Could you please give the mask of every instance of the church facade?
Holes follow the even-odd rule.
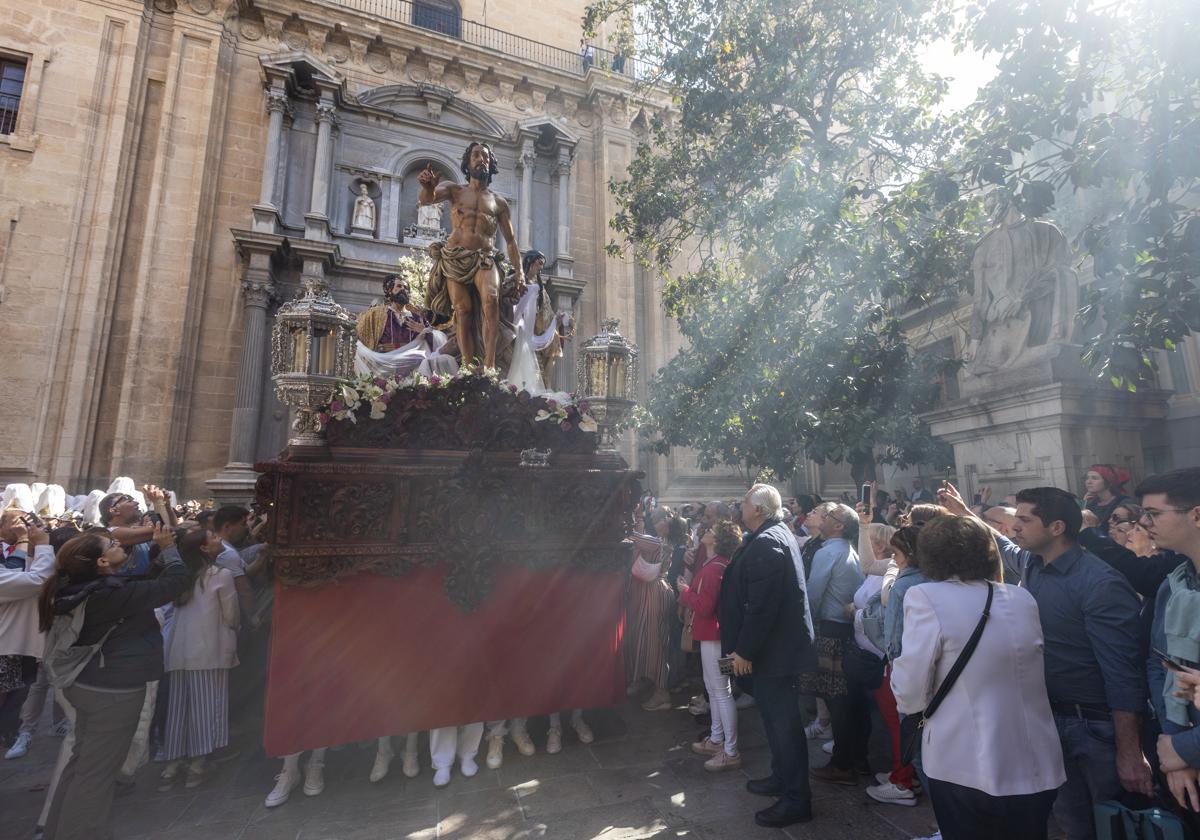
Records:
[[[512,206],[519,245],[544,252],[559,309],[573,312],[579,344],[613,316],[642,352],[641,370],[655,372],[679,347],[679,337],[660,308],[661,287],[629,258],[608,256],[611,180],[622,178],[653,118],[671,119],[668,98],[638,82],[648,74],[636,58],[608,51],[603,33],[594,43],[581,44],[582,0],[295,0],[34,0],[10,5],[0,18],[0,308],[8,327],[0,444],[0,482],[54,481],[79,494],[121,475],[178,488],[190,497],[236,498],[247,494],[255,461],[274,457],[286,441],[288,418],[270,383],[269,332],[276,307],[296,294],[303,274],[320,274],[340,304],[357,313],[379,299],[382,278],[449,223],[417,208],[417,174],[427,166],[456,179],[463,150],[472,138],[490,143],[502,169],[493,186]],[[1200,373],[1194,342],[1164,360],[1164,384],[1176,392],[1133,420],[1143,443],[1129,437],[1123,459],[1138,472],[1199,459]],[[626,457],[667,502],[739,495],[752,476],[701,472],[687,451],[651,457],[626,441]],[[1044,473],[1021,422],[1015,419],[1008,453],[960,453],[959,479],[1030,481]],[[953,312],[918,313],[912,322],[941,355],[962,353],[968,298]],[[851,486],[847,467],[811,465],[792,482],[794,490],[840,491]],[[569,343],[551,384],[569,390],[574,376],[574,345]],[[880,478],[889,486],[907,484],[907,475],[885,468]],[[959,382],[947,382],[947,403],[958,398]]]
[[[5,378],[4,422],[9,431],[0,442],[0,481],[55,481],[79,493],[123,474],[217,499],[246,493],[254,461],[273,457],[286,441],[288,417],[270,382],[269,336],[274,310],[297,293],[302,273],[321,274],[339,303],[356,313],[380,298],[381,281],[402,257],[429,244],[437,214],[417,213],[417,174],[428,165],[458,181],[461,155],[472,138],[491,144],[502,169],[493,186],[511,205],[520,247],[545,252],[558,308],[574,313],[579,343],[611,316],[643,351],[642,370],[655,371],[678,346],[658,307],[659,290],[629,259],[608,257],[609,180],[622,177],[648,124],[670,104],[638,81],[646,71],[636,60],[581,41],[582,2],[536,4],[520,0],[204,0],[40,0],[9,11],[0,23],[0,51],[5,81],[0,107],[0,302],[15,330]],[[701,475],[687,457],[649,458],[629,444],[626,455],[661,491],[677,480],[700,487],[718,477]],[[575,358],[570,343],[552,384],[571,391]]]

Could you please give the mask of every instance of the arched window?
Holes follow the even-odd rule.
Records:
[[[413,24],[418,26],[456,38],[461,38],[460,30],[461,12],[458,3],[453,0],[416,0],[412,6]]]

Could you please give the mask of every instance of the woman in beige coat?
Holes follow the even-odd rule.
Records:
[[[238,599],[232,572],[215,565],[216,558],[224,549],[222,541],[212,532],[196,528],[179,541],[180,553],[193,579],[193,584],[174,602],[165,637],[165,669],[169,680],[167,721],[161,758],[169,762],[162,774],[161,790],[170,789],[180,774],[183,759],[189,759],[185,785],[189,789],[201,784],[205,776],[207,755],[228,744],[228,673],[237,663],[237,634],[240,618]]]
[[[893,664],[891,684],[900,712],[908,716],[925,710],[971,638],[991,597],[990,608],[975,650],[942,702],[921,728],[921,758],[938,824],[944,840],[1045,840],[1047,823],[1057,790],[1066,779],[1061,749],[1047,694],[1043,658],[1044,645],[1037,603],[1027,590],[992,581],[1001,567],[993,535],[977,519],[940,515],[924,525],[918,538],[921,572],[932,581],[909,589],[904,598],[903,652]]]

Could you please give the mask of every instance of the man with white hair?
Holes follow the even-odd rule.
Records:
[[[736,551],[726,571],[720,592],[719,617],[722,651],[732,659],[733,670],[743,688],[753,694],[761,714],[772,759],[770,776],[746,783],[750,793],[777,798],[776,804],[755,814],[756,824],[779,828],[812,819],[807,750],[799,704],[798,674],[812,666],[813,624],[806,593],[801,554],[793,534],[782,519],[782,501],[778,492],[770,485],[756,484],[748,491],[741,504],[742,522],[750,532],[741,548]]]

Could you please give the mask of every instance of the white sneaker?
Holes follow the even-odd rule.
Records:
[[[9,760],[23,757],[27,754],[32,738],[31,733],[27,732],[20,732],[17,738],[10,748],[6,752],[4,758]]]
[[[289,771],[286,766],[284,771],[275,777],[277,782],[274,788],[268,795],[264,803],[265,807],[270,808],[277,807],[287,802],[291,793],[301,782],[299,770]]]
[[[416,750],[410,751],[406,749],[403,756],[402,772],[408,778],[416,778],[420,772],[418,757]]]
[[[834,741],[828,741],[822,745],[822,751],[827,754],[832,755],[834,747]]]
[[[547,754],[556,754],[562,751],[562,736],[560,731],[555,729],[550,729],[547,736],[546,751]]]
[[[324,789],[324,783],[323,774],[324,762],[320,763],[310,760],[306,767],[304,785],[304,793],[308,796],[316,796],[322,793]]]
[[[460,768],[463,776],[467,778],[473,777],[477,774],[479,769],[477,763],[473,757],[462,757],[460,761]]]
[[[375,760],[369,778],[370,782],[376,783],[384,779],[388,774],[394,755],[392,750],[386,750],[377,749]]]
[[[819,740],[825,740],[833,738],[831,723],[822,724],[819,720],[815,720],[804,728],[805,734],[808,739]]]
[[[755,701],[752,695],[744,693],[737,697],[735,704],[736,708],[740,710],[751,708],[755,706]]]
[[[502,766],[503,760],[503,756],[504,736],[490,736],[488,739],[488,751],[486,761],[486,766],[493,770],[498,769]]]
[[[699,716],[710,713],[710,706],[708,701],[703,694],[692,697],[688,706],[688,712],[694,716]]]
[[[578,723],[574,724],[574,728],[581,743],[586,744],[591,744],[594,740],[594,733],[588,724],[580,720]]]
[[[911,807],[917,804],[916,796],[913,791],[904,789],[890,782],[886,782],[877,786],[867,787],[866,794],[876,801],[887,804],[892,804]]]
[[[511,734],[512,739],[517,747],[519,752],[524,756],[530,756],[534,755],[536,751],[535,747],[526,730],[520,729],[514,729]]]
[[[448,767],[436,769],[433,780],[433,784],[438,788],[443,788],[449,785],[451,777],[451,769]]]

